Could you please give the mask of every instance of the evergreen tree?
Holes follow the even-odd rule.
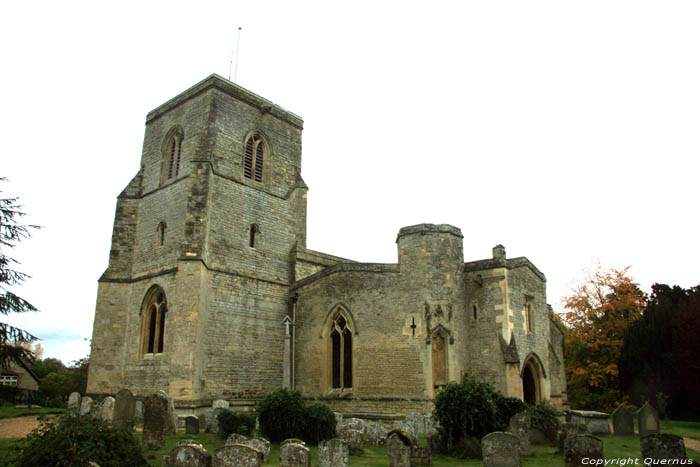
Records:
[[[30,237],[30,229],[38,227],[31,225],[22,225],[19,221],[25,214],[17,203],[17,198],[0,198],[0,314],[6,315],[37,310],[32,304],[9,290],[10,287],[20,284],[27,279],[27,275],[13,268],[18,262],[6,254],[7,249],[11,249],[19,242]],[[27,344],[37,340],[35,336],[19,328],[0,322],[0,367],[6,368],[11,361],[18,361],[22,359],[32,360],[32,353]],[[5,181],[3,177],[0,181]]]

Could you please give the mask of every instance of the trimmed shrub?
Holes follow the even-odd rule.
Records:
[[[534,429],[540,430],[548,441],[553,441],[557,439],[557,434],[561,427],[561,424],[559,418],[562,414],[548,401],[539,401],[536,405],[530,406],[532,425]]]
[[[43,419],[40,426],[25,438],[13,444],[11,458],[7,460],[9,466],[54,466],[58,467],[79,466],[86,466],[89,461],[95,462],[102,467],[139,466],[149,466],[142,453],[141,447],[132,432],[120,427],[114,427],[101,419],[69,413],[52,420]]]
[[[280,389],[266,395],[256,406],[256,411],[259,417],[260,428],[263,435],[273,442],[279,442],[289,438],[293,438],[298,437],[303,434],[304,426],[305,409],[300,392],[284,389]]]
[[[219,425],[219,435],[221,439],[227,439],[230,434],[235,433],[250,437],[254,433],[256,418],[254,414],[237,413],[230,410],[223,410],[218,414],[217,418]]]
[[[435,399],[435,408],[433,416],[440,426],[439,430],[448,450],[458,456],[479,455],[474,446],[485,435],[492,432],[505,430],[511,416],[524,407],[523,402],[513,398],[507,398],[498,393],[492,385],[478,380],[470,375],[464,375],[462,383],[450,383],[439,392]]]
[[[305,421],[304,425],[303,438],[307,443],[316,445],[321,441],[334,438],[336,434],[336,419],[334,414],[329,408],[321,404],[317,403],[306,406],[305,413]]]

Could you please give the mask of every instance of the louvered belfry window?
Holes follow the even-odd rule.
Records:
[[[261,183],[263,179],[263,168],[265,147],[264,142],[260,136],[255,135],[248,139],[245,146],[244,169],[244,177],[251,179]]]

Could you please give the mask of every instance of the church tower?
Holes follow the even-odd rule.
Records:
[[[224,397],[230,400],[255,398],[282,385],[284,328],[282,322],[287,313],[288,294],[293,276],[290,255],[295,248],[305,248],[307,188],[301,177],[301,118],[214,74],[148,114],[140,171],[118,197],[108,269],[99,280],[87,393],[112,393],[127,387],[140,396],[162,389],[175,399],[195,402]]]

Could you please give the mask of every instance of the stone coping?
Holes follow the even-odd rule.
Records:
[[[566,413],[574,416],[579,416],[585,418],[607,419],[611,416],[606,413],[596,411],[574,410],[567,410]]]

